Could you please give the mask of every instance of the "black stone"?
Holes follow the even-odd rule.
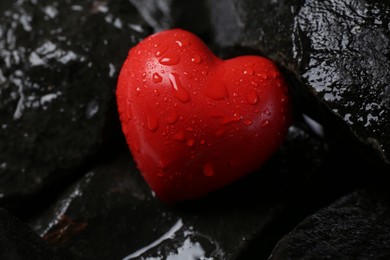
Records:
[[[116,78],[129,49],[149,33],[149,27],[138,14],[136,9],[126,0],[116,1],[22,1],[2,0],[0,4],[0,199],[7,201],[33,194],[61,179],[66,175],[75,174],[80,167],[90,167],[91,161],[121,135],[115,102]]]
[[[305,218],[339,198],[356,190],[371,184],[380,182],[386,176],[387,172],[375,171],[375,167],[350,147],[343,147],[338,143],[323,137],[316,137],[317,133],[321,134],[322,128],[305,115],[305,120],[310,123],[310,129],[300,126],[293,125],[290,130],[285,143],[278,152],[265,166],[261,171],[273,174],[279,173],[276,177],[279,181],[279,193],[288,194],[288,200],[284,201],[282,214],[273,219],[266,229],[259,233],[250,241],[247,249],[242,252],[239,259],[267,259],[275,245],[287,232],[291,230]],[[267,193],[266,198],[273,195]],[[284,173],[281,178],[280,172]],[[308,131],[313,128],[313,132]]]
[[[44,260],[51,259],[61,259],[49,245],[24,223],[9,213],[4,209],[0,207],[0,259],[7,260],[40,259]]]
[[[296,225],[307,212],[309,206],[312,213],[325,203],[329,203],[349,188],[353,189],[360,184],[361,179],[357,173],[354,181],[349,174],[344,177],[329,174],[328,168],[334,169],[340,165],[340,153],[334,153],[334,147],[304,126],[294,125],[290,129],[284,144],[264,167],[235,183],[198,200],[184,202],[176,205],[165,205],[155,198],[132,161],[131,156],[127,153],[108,163],[95,168],[63,195],[52,209],[31,223],[34,228],[47,241],[64,255],[73,259],[88,259],[98,255],[104,258],[122,258],[131,256],[137,259],[152,257],[183,256],[183,252],[198,257],[214,257],[214,259],[261,259],[268,256],[275,244],[290,225]],[[301,203],[303,197],[309,194],[312,198]],[[351,169],[348,161],[344,159],[344,167]],[[320,185],[325,185],[325,189],[317,190]],[[338,184],[332,185],[336,177]]]
[[[390,38],[389,24],[390,20],[390,5],[388,1],[353,1],[349,0],[337,1],[333,0],[319,1],[300,1],[270,0],[265,1],[245,0],[235,0],[219,1],[209,0],[215,44],[220,47],[243,48],[252,50],[252,53],[260,53],[276,61],[285,71],[291,85],[296,107],[301,107],[311,116],[324,124],[324,127],[332,131],[335,137],[347,144],[352,144],[362,151],[364,155],[385,165],[390,166],[390,139],[388,133],[390,126],[390,90],[389,86],[390,76],[389,44]]]
[[[176,28],[180,28],[188,30],[196,34],[206,40],[210,37],[210,24],[208,6],[206,0],[130,0],[137,8],[140,14],[154,30],[156,32],[167,29]]]
[[[336,202],[307,218],[277,244],[271,255],[270,259],[388,259],[390,256],[390,194],[387,187],[374,186],[369,188],[359,190],[340,199]]]
[[[52,211],[35,221],[32,225],[37,232],[51,245],[64,255],[73,259],[91,259],[97,255],[103,259],[121,259],[133,255],[135,260],[141,257],[160,257],[177,254],[178,250],[184,250],[188,255],[213,257],[217,259],[233,259],[247,244],[257,232],[261,232],[267,225],[281,210],[281,206],[270,201],[280,201],[273,194],[269,200],[262,199],[264,191],[257,186],[253,185],[253,180],[209,196],[203,200],[193,201],[174,206],[165,205],[154,196],[133,163],[131,158],[128,154],[122,156],[110,164],[102,166],[91,171],[66,194],[61,198]],[[155,241],[162,240],[151,247]]]

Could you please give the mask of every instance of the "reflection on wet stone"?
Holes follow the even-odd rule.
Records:
[[[130,154],[126,153],[109,164],[95,168],[69,190],[56,204],[52,209],[31,224],[34,228],[49,244],[58,249],[60,253],[74,259],[91,259],[97,255],[105,259],[113,258],[122,259],[140,259],[140,257],[168,257],[168,259],[191,255],[195,257],[218,256],[225,254],[211,237],[199,233],[191,221],[192,217],[179,214],[156,199],[131,160]]]
[[[116,76],[130,46],[134,45],[148,33],[147,26],[134,8],[126,1],[85,1],[81,3],[77,1],[12,1],[4,0],[0,5],[0,195],[6,199],[36,192],[50,183],[59,179],[67,172],[83,165],[87,159],[96,155],[106,140],[103,132],[108,121],[107,117],[115,117],[115,105],[114,92],[116,84]]]
[[[250,247],[248,254],[256,259],[264,258],[274,246],[272,238],[266,237],[264,242],[260,240],[261,250],[257,246],[258,239],[271,230],[275,232],[284,232],[279,228],[284,224],[276,221],[285,213],[289,203],[298,199],[294,194],[298,188],[302,192],[308,192],[306,185],[316,184],[309,178],[325,177],[329,173],[323,170],[324,166],[335,167],[341,163],[327,155],[332,152],[322,138],[317,137],[300,126],[296,125],[290,128],[288,137],[282,148],[262,170],[254,173],[235,184],[209,195],[203,199],[170,206],[160,202],[153,194],[132,162],[130,154],[125,153],[113,161],[95,168],[66,192],[57,202],[53,208],[37,218],[31,225],[49,243],[63,254],[75,259],[93,258],[96,254],[103,258],[134,259],[182,259],[189,256],[219,259],[245,259],[242,255]],[[339,195],[339,189],[344,186],[346,180],[339,179],[339,186],[334,184],[332,189],[326,188],[319,193],[322,200]],[[295,213],[289,212],[288,217],[293,218]],[[357,184],[353,181],[347,180],[352,186]]]

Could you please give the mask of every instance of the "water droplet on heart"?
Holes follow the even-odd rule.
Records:
[[[193,77],[190,73],[186,72],[183,72],[183,73],[188,79],[192,79]]]
[[[264,73],[258,73],[257,76],[258,76],[265,80],[268,79],[268,75]]]
[[[266,108],[264,111],[265,114],[269,116],[271,115],[271,112],[269,108]]]
[[[159,121],[158,117],[152,114],[147,116],[149,117],[147,118],[148,122],[148,127],[151,132],[156,132],[159,127]]]
[[[164,173],[160,171],[157,173],[157,176],[161,178],[164,177]]]
[[[241,115],[238,113],[236,113],[232,116],[223,118],[221,122],[221,124],[225,125],[235,122],[239,121],[241,119]]]
[[[165,65],[171,66],[176,65],[180,62],[180,56],[175,53],[170,53],[169,55],[167,54],[162,57],[159,61],[160,64]]]
[[[138,96],[139,96],[140,92],[141,92],[141,88],[139,86],[138,88],[137,86],[135,95]]]
[[[164,45],[157,46],[157,47],[156,54],[155,52],[156,57],[160,57],[170,48],[167,45],[163,44]]]
[[[202,59],[200,55],[196,54],[191,58],[191,61],[197,64],[200,64],[202,61]]]
[[[160,94],[158,90],[156,88],[155,90],[154,88],[153,93],[155,96],[159,96]]]
[[[207,163],[203,165],[203,172],[204,176],[209,177],[211,177],[215,175],[215,173],[213,165],[211,163]]]
[[[268,124],[269,126],[269,120],[265,120],[261,125],[263,127],[267,126]]]
[[[214,100],[223,100],[228,97],[228,94],[226,86],[223,82],[220,77],[213,77],[211,81],[207,88],[203,90],[203,93]]]
[[[172,125],[176,123],[178,119],[178,116],[176,112],[175,111],[171,111],[166,117],[166,119],[165,117],[167,123]]]
[[[154,83],[158,83],[162,82],[163,79],[157,72],[153,74],[152,79]]]
[[[132,111],[129,105],[126,110],[127,119],[130,121],[132,118]]]
[[[276,77],[277,79],[278,73],[275,71],[271,71],[270,74],[271,77],[275,79]]]
[[[180,47],[184,46],[183,45],[182,41],[176,40],[175,43]]]
[[[250,126],[252,124],[252,120],[245,120],[244,123],[246,126]]]
[[[184,38],[180,39],[180,40],[182,44],[182,47],[186,47],[186,46],[190,45],[190,42],[188,38]]]
[[[174,134],[173,137],[174,140],[181,142],[185,141],[185,135],[183,131],[179,131],[179,132]]]
[[[170,165],[171,163],[167,160],[160,158],[159,163],[160,166],[162,170],[166,170]]]
[[[205,145],[206,141],[203,139],[201,139],[200,142],[201,145]]]
[[[132,145],[133,143],[134,150],[138,153],[140,153],[141,150],[139,145],[138,142],[133,142]]]
[[[247,102],[252,105],[256,105],[258,101],[258,96],[256,92],[257,91],[251,90],[246,96]]]
[[[171,73],[170,75],[169,73],[169,78],[171,85],[173,91],[176,98],[183,103],[186,103],[190,101],[191,99],[189,92],[184,88],[183,87],[179,79],[179,75],[175,73]]]
[[[254,73],[254,72],[253,68],[249,67],[247,68],[243,71],[244,76],[245,75],[253,75]]]
[[[232,96],[236,98],[238,97],[238,93],[234,92]]]
[[[191,138],[187,139],[187,143],[186,141],[187,146],[192,147],[194,146],[195,142],[195,140]]]

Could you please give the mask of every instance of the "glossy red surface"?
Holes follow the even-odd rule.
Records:
[[[283,140],[290,122],[291,111],[287,85],[277,67],[268,59],[256,56],[243,56],[224,61],[215,56],[199,38],[185,30],[173,29],[150,36],[131,49],[120,73],[117,88],[117,100],[123,132],[135,160],[146,181],[160,199],[167,202],[173,202],[200,197],[230,183],[262,166],[278,148]]]

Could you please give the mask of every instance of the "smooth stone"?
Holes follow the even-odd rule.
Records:
[[[390,256],[390,193],[385,185],[377,185],[368,188],[362,189],[347,195],[321,210],[308,217],[278,242],[269,259],[388,259]]]
[[[206,0],[129,0],[138,10],[140,14],[144,19],[154,30],[155,33],[164,30],[174,28],[179,28],[184,29],[196,34],[204,40],[208,40],[211,36],[209,13],[207,2]]]
[[[5,260],[15,260],[30,259],[32,260],[61,259],[53,249],[26,224],[2,208],[0,208],[0,259]]]
[[[214,259],[261,259],[268,255],[282,234],[286,231],[285,216],[289,218],[287,222],[292,225],[296,225],[302,214],[307,214],[306,209],[294,207],[302,205],[302,193],[311,192],[310,187],[318,188],[319,184],[333,181],[334,174],[327,179],[327,167],[334,169],[340,165],[339,154],[330,157],[334,152],[330,145],[307,126],[293,125],[290,129],[285,143],[265,166],[241,180],[202,199],[189,201],[174,205],[166,205],[159,201],[150,190],[127,151],[114,160],[93,169],[67,191],[50,210],[36,218],[31,225],[47,242],[64,255],[73,258],[91,258],[98,255],[104,258],[137,259],[175,259],[186,256],[201,257],[214,257]],[[329,202],[341,193],[340,188],[347,180],[352,188],[360,184],[361,177],[352,182],[347,174],[345,178],[338,176],[339,184],[315,194],[308,204],[314,212],[325,202]],[[344,159],[344,167],[348,167],[350,161]]]
[[[100,156],[110,156],[112,146],[122,142],[115,100],[116,78],[130,48],[148,34],[150,29],[131,4],[127,0],[115,1],[38,1],[20,1],[2,0],[0,6],[0,204],[16,211],[23,211],[31,205],[31,201],[35,195],[43,190],[50,190],[54,186],[61,186],[64,180],[82,174]]]

